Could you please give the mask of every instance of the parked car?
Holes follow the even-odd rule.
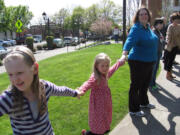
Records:
[[[3,44],[2,46],[7,47],[11,46],[11,42],[7,40],[5,40],[4,39]]]
[[[72,45],[74,43],[74,39],[73,38],[69,36],[70,37],[64,37],[64,43],[65,47],[67,45]]]
[[[53,45],[56,47],[64,47],[64,43],[62,39],[58,38],[54,38],[56,39],[53,39]]]
[[[3,44],[3,40],[0,40],[0,46],[4,45]]]
[[[80,43],[78,39],[78,37],[73,37],[74,41],[74,44],[72,45],[78,45]]]
[[[7,55],[8,51],[6,48],[1,45],[0,46],[0,58],[1,60]]]
[[[42,36],[40,35],[33,35],[33,38],[35,43],[42,42]]]
[[[15,46],[16,44],[16,40],[8,39],[7,42],[8,40],[11,44],[11,46]]]

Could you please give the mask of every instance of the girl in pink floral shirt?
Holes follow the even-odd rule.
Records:
[[[101,53],[97,55],[94,62],[94,71],[88,81],[85,82],[79,89],[84,92],[85,92],[89,89],[91,89],[90,99],[89,108],[89,121],[90,131],[86,131],[84,128],[82,131],[82,135],[102,135],[106,133],[110,130],[110,126],[112,119],[112,102],[110,89],[108,86],[108,80],[117,69],[125,63],[120,60],[119,60],[110,68],[109,69],[110,63],[110,58],[105,53]]]

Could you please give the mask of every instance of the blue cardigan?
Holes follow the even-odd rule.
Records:
[[[131,60],[136,60],[146,62],[153,62],[157,60],[157,55],[158,41],[158,37],[153,33],[148,24],[148,27],[146,28],[138,22],[134,24],[131,29],[128,36],[123,48],[124,51],[128,51],[129,53],[128,59]]]

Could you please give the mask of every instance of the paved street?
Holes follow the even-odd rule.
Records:
[[[77,48],[85,46],[85,45],[93,43],[92,41],[88,42],[85,44],[80,43],[82,44],[75,46],[70,46],[62,48],[57,48],[53,50],[46,50],[36,51],[36,53],[34,54],[37,61],[38,61],[51,57],[56,55],[59,54],[70,52],[76,51]],[[0,66],[0,74],[5,72],[5,70],[4,66]],[[13,48],[9,48],[7,49],[11,49]]]

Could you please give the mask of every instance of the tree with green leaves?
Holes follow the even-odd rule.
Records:
[[[78,35],[79,38],[79,30],[83,29],[82,30],[84,29],[84,17],[85,13],[84,15],[85,11],[81,6],[79,6],[77,7],[73,10],[72,19],[72,23],[71,21],[72,25],[73,33],[77,33]]]
[[[67,31],[71,31],[72,34],[72,24],[71,26],[72,22],[71,16],[67,16],[69,17],[66,17],[64,23],[64,27]]]
[[[65,20],[70,14],[68,10],[64,8],[63,8],[61,9],[60,9],[58,13],[57,13],[52,17],[52,21],[55,22],[53,23],[57,25],[59,29],[59,33],[62,33],[63,38],[64,36],[64,28]]]
[[[24,6],[20,5],[16,7],[15,7],[14,11],[15,10],[13,14],[15,22],[18,20],[21,20],[22,24],[23,24],[22,29],[25,29],[28,25],[29,24],[31,19],[32,19],[33,15],[33,14],[30,10],[29,12],[29,7],[28,6]]]
[[[118,25],[121,24],[122,20],[122,11],[123,11],[121,6],[117,4],[117,6],[113,1],[109,0],[103,0],[99,3],[98,7],[99,7],[100,14],[99,17],[108,18],[106,19],[111,20],[114,25]]]
[[[3,22],[4,20],[3,21],[4,17],[4,13],[5,7],[4,0],[0,0],[0,31],[3,31]]]
[[[84,21],[84,29],[88,30],[90,27],[92,23],[93,23],[97,20],[100,15],[99,14],[99,9],[97,4],[94,4],[85,10]]]
[[[20,6],[16,6],[4,7],[1,13],[2,14],[1,19],[0,27],[0,31],[2,31],[6,34],[5,35],[7,39],[7,33],[6,33],[8,29],[11,33],[11,36],[13,31],[15,32],[16,30],[15,23],[16,25],[17,20],[21,20],[22,24],[23,24],[22,26],[22,30],[24,30],[30,22],[30,20],[31,20],[33,16],[32,12],[30,12],[28,7],[27,6],[23,6],[19,5]],[[1,0],[0,3],[2,3]],[[2,10],[1,6],[0,7]]]

